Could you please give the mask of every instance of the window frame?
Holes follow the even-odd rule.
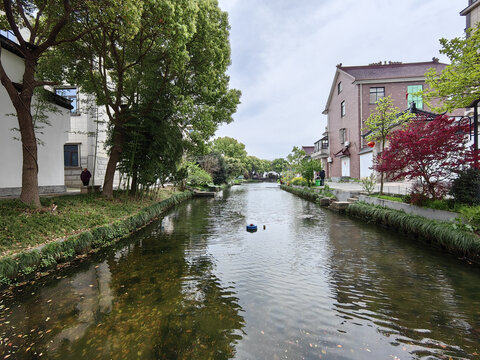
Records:
[[[369,104],[376,104],[378,100],[385,97],[385,87],[370,87],[369,92]],[[375,97],[375,101],[372,102],[372,95],[376,96]],[[382,93],[384,94],[382,96],[378,96]],[[381,89],[382,91],[380,92],[377,90]],[[372,90],[375,90],[373,93]]]
[[[341,93],[343,89],[342,88],[342,82],[340,82],[342,81],[338,82],[337,87],[337,94],[340,94]]]
[[[66,87],[61,87],[55,88],[55,94],[63,97],[70,101],[72,106],[74,108],[70,110],[70,114],[73,115],[80,115],[79,106],[78,88],[74,86],[64,86]],[[65,95],[63,92],[68,90],[75,90],[75,95]]]
[[[344,144],[346,140],[346,128],[340,128],[339,131],[339,136],[340,144]]]
[[[64,167],[67,168],[76,168],[80,167],[80,143],[66,143],[68,144],[64,144],[63,148],[64,150]],[[73,164],[73,159],[72,155],[76,153],[76,165]],[[66,146],[67,147],[72,147],[74,146],[76,147],[76,151],[72,149],[73,150],[67,150]],[[68,157],[68,162],[67,159],[67,153],[69,154]]]
[[[345,117],[346,115],[346,106],[345,101],[344,99],[341,103],[341,117]]]
[[[420,91],[423,91],[423,84],[416,84],[414,85],[407,85],[407,107],[410,107],[412,102],[414,101],[417,109],[423,110],[423,99],[421,95],[412,95]]]

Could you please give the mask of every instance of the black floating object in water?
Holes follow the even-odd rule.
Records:
[[[263,225],[263,230],[266,230],[266,225]]]
[[[257,230],[257,225],[251,224],[250,224],[246,226],[246,230],[249,232],[256,232]]]

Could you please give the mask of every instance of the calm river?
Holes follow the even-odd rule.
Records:
[[[276,184],[252,184],[232,187],[219,199],[198,199],[187,202],[114,248],[16,293],[0,297],[0,359],[295,359],[478,359],[480,352],[480,268],[413,242],[403,236],[337,215],[279,189]],[[247,223],[259,224],[257,233],[249,233],[244,229]]]

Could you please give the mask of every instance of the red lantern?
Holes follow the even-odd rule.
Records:
[[[367,143],[368,146],[372,148],[375,146],[375,142],[373,141],[371,141]]]

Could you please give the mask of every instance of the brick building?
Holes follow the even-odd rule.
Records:
[[[376,101],[382,97],[391,96],[395,106],[403,110],[408,109],[413,101],[418,109],[425,109],[421,96],[415,94],[425,88],[425,74],[429,68],[435,68],[437,72],[441,72],[446,66],[434,58],[430,62],[408,63],[399,63],[395,62],[379,63],[363,66],[344,66],[340,63],[337,67],[327,102],[323,114],[327,115],[328,123],[327,127],[328,131],[329,155],[323,162],[328,177],[333,178],[347,177],[362,178],[371,174],[373,151],[362,137],[364,124],[370,114],[376,107]]]

